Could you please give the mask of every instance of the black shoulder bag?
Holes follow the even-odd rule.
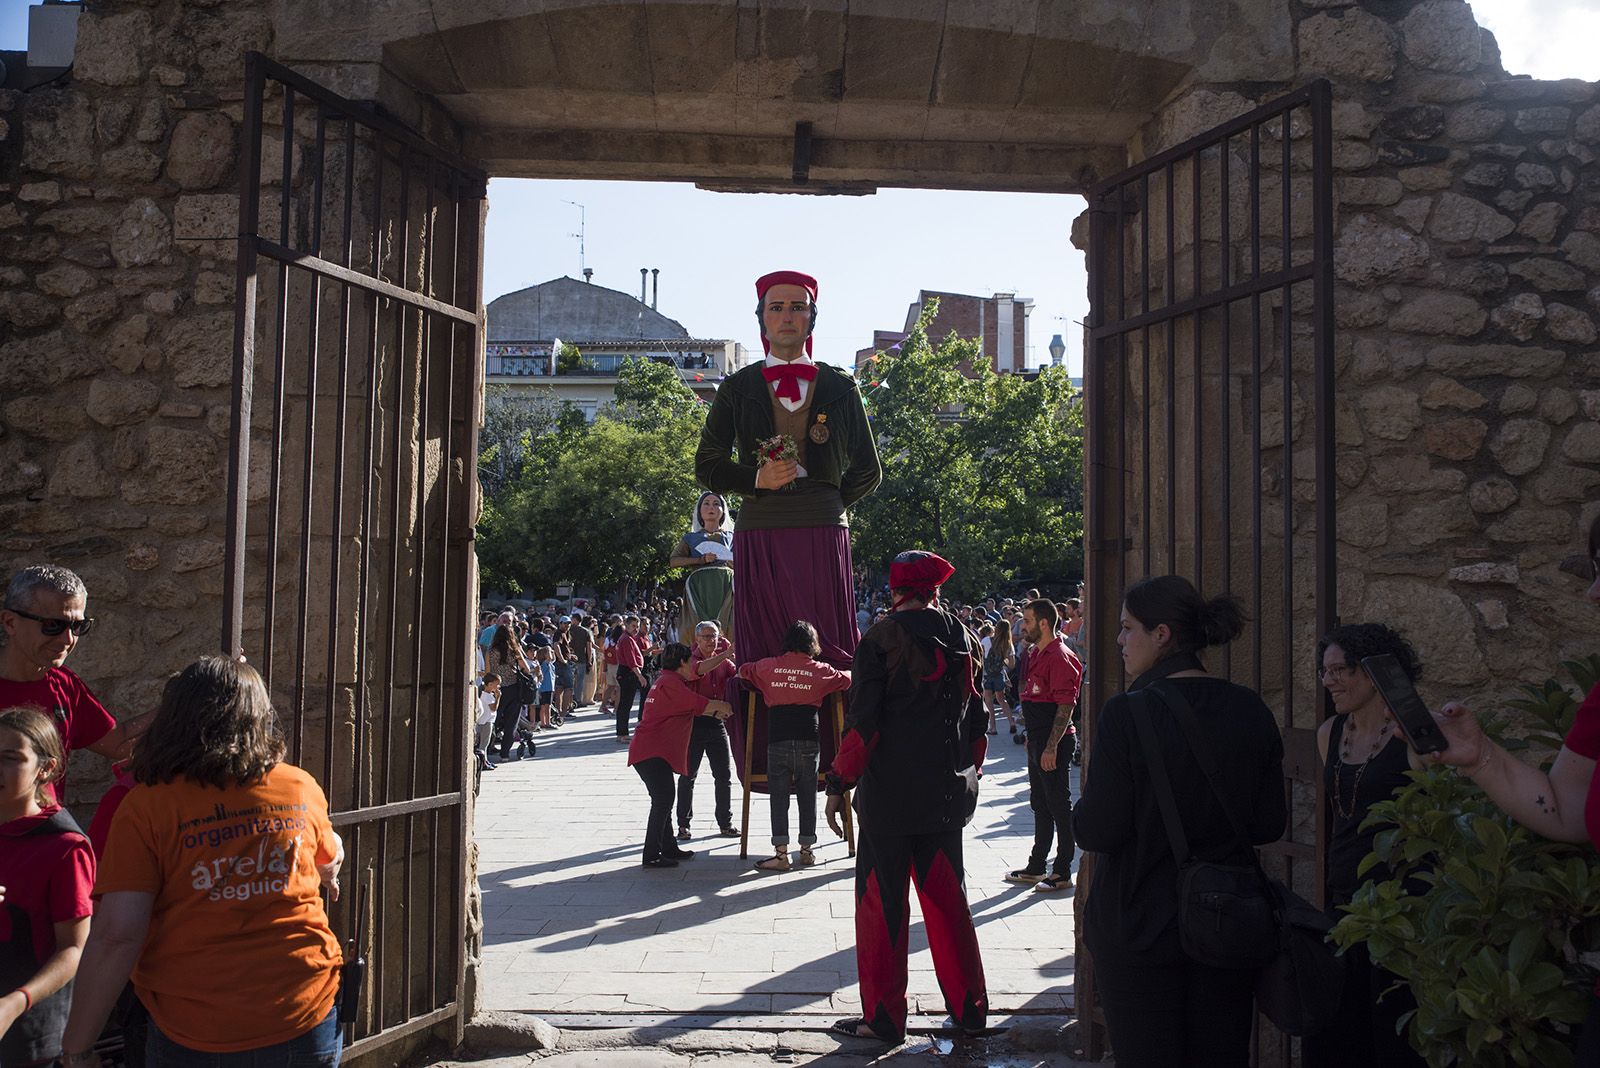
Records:
[[[1344,983],[1344,963],[1326,937],[1331,925],[1326,915],[1263,870],[1244,830],[1218,787],[1220,775],[1187,700],[1174,687],[1152,685],[1135,695],[1132,715],[1150,766],[1153,785],[1179,871],[1178,894],[1180,940],[1186,955],[1199,962],[1222,968],[1259,969],[1255,996],[1260,1010],[1284,1033],[1301,1037],[1325,1029],[1337,1016]],[[1149,720],[1149,701],[1160,701],[1173,713],[1235,836],[1235,844],[1251,854],[1251,865],[1227,865],[1192,858],[1176,805],[1165,763]]]

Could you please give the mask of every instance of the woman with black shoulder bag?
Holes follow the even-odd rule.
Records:
[[[1269,931],[1258,946],[1237,947],[1255,966],[1224,966],[1195,959],[1180,935],[1180,848],[1191,858],[1248,871],[1258,867],[1253,847],[1280,839],[1287,819],[1281,735],[1275,717],[1253,690],[1207,674],[1200,652],[1238,637],[1245,620],[1238,601],[1227,594],[1206,600],[1185,577],[1170,575],[1141,580],[1124,595],[1118,644],[1131,685],[1128,692],[1110,698],[1098,716],[1083,793],[1075,808],[1073,827],[1079,847],[1099,854],[1081,918],[1116,1061],[1121,1068],[1247,1066],[1255,986],[1261,966],[1277,949]],[[1163,807],[1182,825],[1170,831]],[[1156,786],[1158,778],[1171,789],[1166,798]]]

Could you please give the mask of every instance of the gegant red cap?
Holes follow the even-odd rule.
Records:
[[[767,292],[774,286],[788,284],[801,286],[806,290],[814,307],[817,298],[818,284],[814,277],[797,271],[782,270],[769,273],[756,280],[758,301],[764,298]],[[805,349],[807,356],[811,356],[813,351],[813,340],[808,334],[805,341]],[[763,328],[762,341],[764,352],[770,354],[770,343]]]

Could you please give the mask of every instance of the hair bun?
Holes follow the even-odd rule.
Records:
[[[1242,633],[1246,617],[1237,598],[1226,593],[1212,598],[1204,603],[1198,615],[1197,624],[1207,646],[1221,645],[1231,641]]]

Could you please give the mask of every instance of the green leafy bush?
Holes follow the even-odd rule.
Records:
[[[1408,981],[1419,1008],[1403,1021],[1410,1043],[1436,1068],[1449,1065],[1495,1068],[1512,1065],[1551,1068],[1572,1064],[1571,1037],[1588,1012],[1596,973],[1579,955],[1600,945],[1600,856],[1593,846],[1549,842],[1508,819],[1471,781],[1444,767],[1409,773],[1413,783],[1374,807],[1366,823],[1386,824],[1361,871],[1381,861],[1390,866],[1394,879],[1361,887],[1332,936],[1343,947],[1365,941],[1375,963]],[[1486,720],[1484,730],[1507,747],[1531,749],[1547,765],[1572,722],[1581,697],[1553,678],[1540,686],[1523,685],[1524,695],[1509,703],[1520,715],[1522,738],[1508,738],[1504,719]],[[1600,677],[1600,656],[1562,665],[1584,692]]]

